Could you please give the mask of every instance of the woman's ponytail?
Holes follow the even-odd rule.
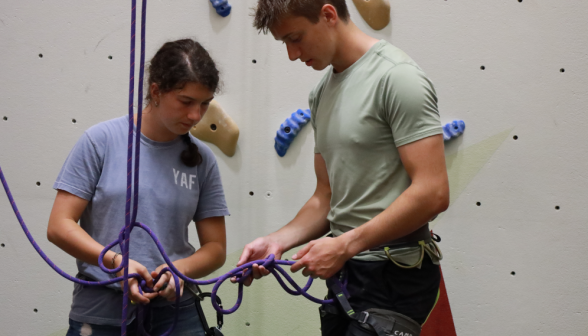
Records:
[[[203,160],[198,148],[197,145],[192,142],[188,132],[185,134],[181,135],[182,139],[188,146],[188,148],[184,150],[181,154],[181,159],[184,164],[189,167],[194,167],[200,164]]]

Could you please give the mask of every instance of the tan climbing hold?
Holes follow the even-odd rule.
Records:
[[[232,157],[235,153],[239,135],[239,129],[235,122],[224,112],[218,102],[213,100],[201,121],[190,130],[191,134],[203,141],[209,142],[215,145],[227,156]]]
[[[389,0],[352,0],[363,18],[373,30],[380,30],[384,28],[389,24],[390,20],[390,5]]]

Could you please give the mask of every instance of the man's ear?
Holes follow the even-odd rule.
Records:
[[[321,18],[324,18],[329,25],[333,25],[339,21],[338,14],[336,9],[333,5],[329,4],[326,4],[322,7],[321,12]]]

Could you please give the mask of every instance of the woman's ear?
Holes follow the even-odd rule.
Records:
[[[158,101],[159,99],[160,91],[158,86],[156,83],[152,83],[149,89],[150,91],[150,95],[152,99],[153,100]]]

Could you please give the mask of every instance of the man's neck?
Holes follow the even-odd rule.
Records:
[[[332,63],[335,73],[338,73],[344,71],[352,65],[368,52],[370,48],[378,42],[378,40],[362,32],[351,20],[348,24],[341,26],[338,39],[338,44],[335,56]]]

